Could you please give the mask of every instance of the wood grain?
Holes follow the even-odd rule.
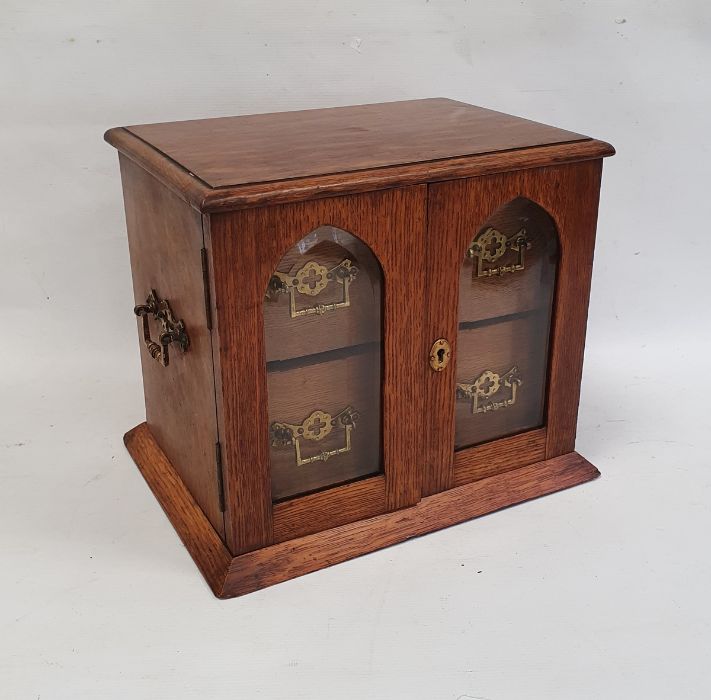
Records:
[[[481,233],[492,227],[512,241],[520,231],[524,230],[530,248],[524,252],[524,269],[501,275],[477,276],[477,258],[464,257],[460,268],[459,291],[459,322],[471,323],[537,309],[548,309],[552,303],[558,257],[558,239],[554,223],[548,214],[529,200],[519,197],[493,213],[480,229],[471,232],[472,241]],[[483,261],[484,269],[518,262],[518,252],[509,249],[496,262]]]
[[[381,391],[381,348],[377,345],[359,353],[347,352],[337,359],[319,361],[307,364],[299,363],[284,370],[267,369],[268,402],[268,424],[281,423],[299,424],[317,410],[334,416],[349,407],[357,412],[358,418],[351,432],[351,451],[297,467],[294,446],[272,446],[270,452],[272,499],[276,501],[377,473],[381,470]],[[308,458],[321,452],[339,449],[345,445],[345,430],[337,425],[327,436],[318,441],[300,438],[301,456]]]
[[[137,321],[141,352],[147,422],[154,436],[217,531],[224,533],[224,520],[220,507],[215,455],[217,437],[211,339],[207,325],[203,289],[201,253],[203,237],[201,217],[147,172],[121,155],[121,167],[135,303],[143,305],[152,289],[169,302],[176,318],[184,320],[190,340],[190,349],[185,354],[170,347],[170,365],[164,367],[151,357],[142,341],[141,321]],[[154,340],[158,337],[159,323],[150,319]],[[127,301],[126,314],[132,314],[132,307]]]
[[[322,109],[130,126],[126,129],[145,141],[213,188],[217,188],[347,172],[567,142],[589,140],[586,136],[452,100],[439,98]]]
[[[445,242],[442,247],[431,247],[433,273],[429,276],[428,297],[437,299],[437,310],[428,314],[428,336],[444,336],[452,342],[454,360],[448,381],[452,382],[457,355],[459,276],[464,254],[473,236],[496,211],[519,197],[525,197],[544,209],[553,219],[559,238],[559,259],[551,340],[547,411],[547,458],[573,451],[590,277],[601,164],[600,160],[505,173],[433,184],[428,187],[428,234],[431,239]],[[424,492],[431,493],[451,486],[454,450],[453,409],[450,391],[436,375],[428,381],[428,405],[435,408],[439,417],[436,438],[426,443],[426,470]]]
[[[426,298],[429,302],[424,309],[424,334],[431,345],[439,338],[447,340],[451,346],[449,363],[443,370],[435,372],[425,365],[423,378],[427,416],[423,423],[423,432],[426,428],[427,438],[424,442],[422,456],[422,495],[430,495],[447,489],[451,486],[454,454],[456,359],[456,345],[458,324],[457,287],[460,276],[460,268],[467,248],[462,249],[460,236],[445,229],[437,223],[448,214],[439,210],[444,206],[457,207],[454,201],[445,202],[436,198],[436,190],[428,184],[427,206],[428,210],[427,236],[429,241],[436,240],[436,245],[428,245],[428,273],[424,281]]]
[[[273,542],[277,543],[377,515],[387,511],[385,497],[386,490],[385,478],[382,474],[331,489],[274,504],[273,515]]]
[[[473,447],[457,451],[454,457],[452,486],[458,486],[545,460],[546,428],[540,428],[519,434],[496,440]]]
[[[232,556],[213,527],[156,441],[145,422],[124,435],[124,442],[131,456],[193,559],[216,596],[221,595],[225,578]]]
[[[124,128],[119,127],[108,130],[104,135],[105,140],[116,148],[120,154],[151,173],[155,178],[183,200],[198,209],[202,208],[198,205],[212,189],[206,184],[167,158],[153,147]]]
[[[231,562],[220,598],[232,597],[248,593],[364,554],[528,500],[583,483],[599,476],[599,471],[576,452],[555,459],[535,464],[484,479],[425,498],[415,506],[268,547],[236,558]]]
[[[115,128],[106,132],[105,139],[125,155],[150,170],[160,181],[199,211],[207,213],[366,192],[387,188],[487,175],[497,173],[600,158],[614,155],[614,149],[610,144],[597,140],[578,141],[547,146],[530,147],[509,151],[342,173],[213,189],[180,166],[123,128]]]
[[[420,498],[419,456],[421,452],[422,380],[427,357],[422,331],[423,286],[413,282],[424,278],[425,187],[413,187],[210,216],[209,242],[220,377],[218,384],[218,418],[222,437],[227,501],[227,543],[235,554],[268,545],[273,537],[272,507],[270,494],[267,386],[262,308],[267,283],[285,253],[311,231],[325,224],[349,231],[370,247],[381,265],[385,287],[383,322],[384,354],[382,399],[383,407],[383,455],[386,509],[394,509],[413,504]],[[245,383],[249,377],[249,390],[239,390]],[[315,522],[322,516],[318,511],[312,513]],[[235,274],[235,261],[239,261],[239,274]]]
[[[505,320],[470,329],[460,329],[458,335],[455,373],[457,382],[469,385],[484,372],[489,370],[502,376],[515,366],[522,383],[517,387],[516,402],[512,405],[483,413],[472,414],[472,399],[457,397],[455,405],[455,449],[459,450],[465,447],[542,426],[544,417],[548,338],[549,332],[548,313],[530,313],[516,320]],[[511,390],[501,385],[499,391],[491,397],[492,402],[510,398]]]
[[[273,545],[232,558],[144,424],[126,434],[125,440],[128,450],[178,534],[217,597],[228,598],[246,594],[391,545],[519,503],[586,482],[599,476],[599,471],[576,452],[486,478],[422,499],[417,505]]]
[[[185,320],[192,344],[188,353],[173,352],[167,369],[142,352],[147,422],[126,435],[126,445],[217,596],[240,595],[463,520],[594,478],[599,472],[572,450],[574,446],[602,158],[615,152],[607,143],[449,100],[426,100],[338,109],[131,127],[107,131],[106,140],[119,148],[136,303],[143,303],[152,288],[169,300],[176,316]],[[351,290],[353,307],[327,316],[290,319],[285,298],[264,303],[273,272],[289,272],[317,254],[324,264],[337,264],[346,254],[355,256],[362,273]],[[317,408],[335,414],[354,399],[361,414],[349,453],[293,471],[293,450],[270,451],[269,425],[272,420],[298,424]],[[491,224],[509,235],[525,224],[533,244],[524,272],[474,281],[465,252],[476,233]],[[471,418],[469,406],[455,400],[455,381],[471,381],[485,368],[501,373],[518,364],[523,380],[515,406]],[[450,341],[453,359],[443,372],[432,372],[427,361],[431,344],[442,336]],[[215,445],[220,440],[227,512],[222,515]],[[317,229],[332,232],[309,248],[296,246]],[[556,259],[556,231],[558,244],[552,328],[546,332]],[[204,297],[202,247],[206,252],[209,300]],[[352,246],[336,245],[340,231],[354,235]],[[335,302],[338,290],[331,290],[317,301]]]
[[[380,342],[382,329],[382,274],[377,261],[366,245],[346,232],[326,225],[309,236],[308,247],[298,245],[287,252],[278,265],[278,272],[294,274],[307,263],[314,262],[331,270],[347,259],[357,272],[349,287],[350,306],[307,316],[291,318],[289,294],[270,295],[263,305],[267,362],[300,357],[372,342]],[[314,296],[295,291],[296,309],[302,309],[318,305],[343,302],[344,286],[336,281],[329,280],[327,287]]]
[[[559,209],[557,224],[561,236],[562,254],[558,274],[555,309],[551,339],[549,382],[546,457],[551,458],[574,450],[575,442],[586,333],[602,167],[602,160],[577,165],[571,183],[557,194]],[[551,191],[546,199],[551,205],[556,197]]]

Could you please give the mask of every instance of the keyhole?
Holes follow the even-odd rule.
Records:
[[[450,359],[450,346],[446,339],[442,338],[436,340],[430,350],[429,363],[432,369],[437,372],[443,371],[448,364]]]

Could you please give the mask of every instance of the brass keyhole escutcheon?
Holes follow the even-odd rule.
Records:
[[[449,342],[443,338],[438,338],[433,344],[430,352],[429,361],[431,367],[434,371],[439,372],[445,369],[448,364],[451,357],[451,348]]]

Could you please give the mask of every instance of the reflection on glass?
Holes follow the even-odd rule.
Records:
[[[542,425],[544,418],[549,334],[558,250],[557,234],[553,220],[540,206],[525,198],[517,198],[498,210],[473,236],[462,266],[460,276],[459,326],[456,356],[455,448],[459,449]]]
[[[364,243],[349,233],[330,226],[322,226],[307,235],[285,254],[271,278],[265,296],[264,311],[267,370],[270,450],[273,500],[281,500],[381,472],[381,300],[382,274],[376,258]]]

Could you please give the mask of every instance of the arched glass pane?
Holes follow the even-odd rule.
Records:
[[[459,324],[456,357],[455,449],[459,449],[540,426],[544,420],[550,325],[558,250],[557,234],[553,220],[540,206],[525,198],[517,198],[499,209],[479,230],[474,232],[461,269],[460,282]]]
[[[331,226],[322,226],[307,235],[285,254],[270,280],[265,296],[264,311],[268,390],[269,432],[273,500],[281,500],[381,472],[381,339],[382,274],[377,260],[368,246],[351,234]]]

